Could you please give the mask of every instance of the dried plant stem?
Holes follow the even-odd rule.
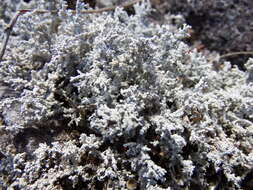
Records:
[[[18,11],[14,16],[11,21],[5,29],[4,31],[5,33],[5,38],[1,49],[0,56],[0,62],[1,62],[5,52],[9,38],[12,30],[18,18],[22,13],[23,15],[23,12],[22,11]]]
[[[224,59],[229,57],[241,55],[253,55],[253,51],[243,51],[239,52],[234,52],[225,54],[220,56],[220,59]]]
[[[19,16],[28,12],[33,12],[38,14],[51,13],[56,13],[59,11],[57,10],[41,10],[25,9],[21,9],[23,10],[18,10],[17,12],[14,16],[11,21],[8,25],[4,31],[5,33],[5,38],[1,49],[0,56],[0,62],[1,62],[5,52],[9,39],[10,35],[17,20]],[[121,5],[115,6],[92,10],[83,10],[80,12],[84,14],[99,13],[115,10],[117,7],[121,7],[126,8],[130,7],[135,4],[142,1],[143,0],[135,0]],[[71,11],[75,14],[76,12],[75,10]]]
[[[80,11],[80,13],[86,14],[99,13],[110,11],[112,11],[116,9],[118,7],[126,8],[130,7],[139,2],[144,1],[142,0],[135,0],[133,1],[119,5],[108,7],[103,8],[99,9],[85,10]],[[39,10],[27,9],[23,9],[19,11],[27,12],[31,12],[33,11],[33,12],[38,14],[51,13],[56,13],[59,11],[57,10]],[[76,10],[71,10],[71,11],[74,15],[76,12]]]
[[[107,11],[111,11],[116,9],[118,7],[128,8],[139,2],[144,1],[142,0],[135,0],[130,2],[117,6],[107,7],[95,10],[85,10],[80,12],[83,13],[99,13]]]

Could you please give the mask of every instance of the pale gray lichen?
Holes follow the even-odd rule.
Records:
[[[183,16],[187,23],[191,25],[194,31],[194,38],[200,41],[205,45],[205,48],[213,51],[217,51],[222,54],[233,52],[244,51],[252,51],[253,47],[252,43],[251,43],[253,39],[252,34],[252,29],[248,26],[252,26],[253,14],[251,7],[253,7],[253,1],[245,0],[233,0],[229,1],[223,0],[211,0],[207,1],[203,0],[160,0],[157,4],[155,0],[153,4],[156,8],[157,12],[160,12],[160,17],[162,17],[166,12],[170,12],[172,14],[180,14]],[[228,57],[225,59],[231,60],[234,64],[239,65],[240,69],[245,69],[244,65],[245,61],[250,56],[241,55]]]
[[[64,2],[60,1],[47,2],[40,0],[26,5],[32,8],[59,9],[59,13],[38,15],[34,13],[28,13],[22,16],[16,26],[17,36],[12,40],[0,68],[1,80],[16,92],[13,96],[2,96],[0,110],[2,121],[0,131],[3,138],[0,142],[0,147],[7,157],[1,159],[0,174],[0,184],[3,188],[36,189],[125,189],[128,179],[137,179],[137,189],[235,189],[244,188],[246,175],[252,171],[253,163],[253,155],[251,147],[253,146],[253,91],[251,78],[252,60],[247,62],[248,72],[243,72],[226,62],[218,70],[200,54],[186,45],[183,41],[188,35],[186,25],[176,30],[169,25],[156,25],[149,20],[150,4],[146,2],[134,6],[136,14],[130,16],[120,8],[111,13],[102,13],[94,15],[77,13],[77,16],[65,9]],[[11,142],[6,147],[5,140]],[[85,6],[78,2],[77,6]]]

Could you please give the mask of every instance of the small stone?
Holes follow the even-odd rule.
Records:
[[[130,179],[128,180],[126,185],[128,190],[135,190],[137,187],[137,181],[134,179]]]

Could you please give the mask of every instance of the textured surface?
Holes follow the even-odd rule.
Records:
[[[221,54],[232,52],[245,51],[253,51],[253,43],[252,45],[253,37],[252,33],[253,31],[253,1],[249,0],[211,0],[207,1],[203,0],[153,0],[154,5],[161,14],[164,15],[164,13],[182,14],[186,20],[187,23],[193,27],[195,33],[195,37],[203,43],[207,49],[217,51]],[[230,60],[235,64],[239,65],[243,70],[243,64],[248,56],[244,57],[240,55],[241,56],[231,57]]]
[[[126,12],[116,8],[115,12],[90,15],[79,14],[75,15],[64,9],[63,1],[53,1],[49,2],[41,0],[27,4],[22,2],[12,8],[13,2],[5,1],[6,9],[1,18],[9,20],[7,15],[13,15],[15,8],[20,7],[47,9],[59,9],[59,14],[45,14],[27,13],[20,18],[15,28],[4,59],[0,66],[0,72],[3,89],[0,107],[1,120],[0,133],[0,184],[2,189],[82,189],[169,189],[173,190],[182,189],[240,189],[249,190],[252,179],[253,155],[252,149],[253,137],[253,59],[249,60],[246,65],[248,72],[243,72],[233,67],[227,62],[216,68],[201,55],[184,43],[188,35],[189,27],[180,23],[178,30],[172,25],[157,25],[150,21],[150,4],[135,5],[135,15],[128,16]],[[78,10],[84,9],[85,5],[77,4]],[[7,97],[6,92],[11,92]]]

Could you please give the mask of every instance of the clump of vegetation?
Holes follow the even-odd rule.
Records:
[[[202,55],[188,46],[185,42],[189,34],[189,26],[182,23],[177,27],[170,25],[159,25],[151,22],[150,15],[152,10],[149,2],[138,3],[133,6],[135,14],[128,15],[122,8],[116,8],[111,12],[100,12],[96,14],[83,14],[84,10],[92,10],[87,4],[77,1],[75,14],[65,6],[65,1],[45,1],[41,0],[28,3],[18,2],[21,9],[35,9],[35,12],[27,11],[18,21],[13,29],[15,36],[11,37],[0,67],[0,75],[6,90],[1,97],[0,112],[2,120],[0,130],[1,135],[0,144],[1,150],[0,179],[2,188],[37,189],[170,189],[248,189],[252,173],[253,154],[251,148],[253,144],[252,138],[253,132],[252,71],[253,59],[249,60],[246,65],[248,71],[244,72],[226,62],[216,67]],[[39,10],[46,10],[39,15]],[[6,91],[13,92],[6,95]]]

